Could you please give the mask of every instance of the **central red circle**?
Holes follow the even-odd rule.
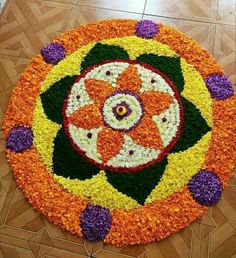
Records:
[[[100,164],[93,160],[87,157],[86,153],[77,146],[71,136],[69,130],[69,125],[68,120],[66,114],[66,110],[70,94],[70,92],[65,100],[63,110],[63,124],[66,134],[69,139],[72,146],[79,154],[83,156],[92,163],[98,165],[102,171],[107,169],[114,172],[124,172],[122,173],[136,172],[156,164],[162,160],[169,152],[175,145],[180,135],[182,127],[183,121],[183,108],[180,96],[176,88],[173,83],[164,73],[153,67],[145,63],[138,62],[133,60],[111,60],[113,61],[108,61],[100,63],[90,67],[86,70],[80,75],[79,75],[75,81],[75,83],[79,81],[85,77],[87,73],[88,73],[95,68],[104,64],[116,62],[122,62],[132,64],[138,64],[147,69],[151,70],[151,71],[160,75],[174,92],[174,97],[177,101],[179,106],[180,121],[177,133],[176,134],[168,145],[164,149],[160,154],[157,159],[151,161],[136,167],[127,168],[125,167],[112,167],[105,164]],[[129,150],[129,155],[134,155],[135,152],[133,150]],[[119,112],[123,111],[123,107],[118,107]],[[88,138],[92,138],[92,134],[88,133]],[[154,80],[152,78],[151,83],[154,83]],[[166,122],[166,118],[162,119]],[[109,74],[111,74],[110,70]],[[103,79],[106,80],[106,78]]]

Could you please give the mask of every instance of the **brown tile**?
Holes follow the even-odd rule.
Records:
[[[118,11],[113,10],[109,10],[96,8],[84,6],[77,6],[71,18],[70,25],[71,28],[78,27],[78,26],[93,22],[100,20],[109,19],[117,19],[121,18],[130,19],[141,19],[142,15],[140,14],[131,13]]]
[[[216,205],[213,208],[212,206],[212,211],[211,216],[215,224],[219,227],[227,221],[226,217],[225,217],[220,208]]]
[[[121,252],[123,248],[122,247],[118,247],[114,245],[110,244],[107,244],[103,243],[102,245],[102,249],[105,250],[112,251],[110,252],[120,253]]]
[[[131,256],[127,256],[120,253],[115,253],[105,250],[100,250],[100,251],[96,253],[96,258],[109,258],[107,257],[112,258],[129,258],[129,257],[131,258]]]
[[[0,225],[3,225],[5,223],[6,219],[7,216],[10,209],[10,205],[12,201],[16,188],[16,184],[14,180],[11,180],[9,186],[8,191],[7,189],[7,194],[4,199],[3,201],[2,208],[0,211]],[[2,182],[4,185],[4,178],[9,176],[6,176],[2,178]]]
[[[34,232],[38,232],[40,230],[45,226],[42,219],[38,212],[37,212],[31,207],[29,203],[26,199],[21,191],[22,190],[17,189],[13,198],[9,212],[7,217],[6,224],[12,226],[20,228],[29,230]]]
[[[203,224],[202,223],[201,232],[201,239],[205,239],[209,237],[210,234],[211,236],[211,232],[214,232],[216,228],[215,226],[211,226]]]
[[[52,245],[56,248],[65,250],[66,251],[82,254],[83,255],[87,255],[86,249],[85,249],[84,245],[75,243],[73,242],[61,240],[53,238],[51,238]]]
[[[218,62],[223,68],[233,83],[235,86],[236,84],[236,46],[235,41],[236,39],[235,26],[225,25],[216,25],[216,34],[214,55]]]
[[[143,13],[145,2],[145,0],[118,0],[120,1],[114,0],[79,0],[78,3],[80,5],[85,5],[95,7],[105,8],[117,10],[126,11],[132,12]]]
[[[1,234],[0,233],[1,244],[11,245],[12,246],[22,248],[29,250],[30,250],[30,248],[29,243],[25,240],[18,238],[13,237],[15,236],[9,236]]]
[[[10,87],[13,87],[17,82],[21,73],[26,66],[30,61],[30,59],[24,58],[17,58],[12,56],[0,54],[0,88],[1,96],[3,93],[1,92]],[[0,48],[0,52],[4,51],[4,50]],[[2,99],[1,101],[0,103],[2,103]]]
[[[236,235],[234,235],[225,241],[225,242],[212,252],[211,252],[209,257],[212,258],[229,258],[233,255],[235,254],[236,246]]]
[[[143,253],[144,253],[145,250],[143,245],[136,245],[134,246],[126,247],[122,249],[121,254],[127,255],[129,256],[138,257]]]
[[[203,238],[202,238],[201,242],[200,257],[203,258],[209,258],[209,254],[210,242],[209,235],[207,235]],[[207,232],[209,227],[204,225],[203,225],[203,227],[207,228]],[[204,228],[203,231],[205,231]]]
[[[7,106],[10,96],[12,92],[12,87],[6,89],[5,90],[0,92],[0,129],[2,130],[3,127],[2,126],[4,114],[7,108]]]
[[[10,246],[2,244],[0,244],[0,257],[3,258],[34,258],[33,253],[31,251],[23,249],[24,248],[18,248],[14,246]]]
[[[166,258],[159,248],[157,244],[154,242],[152,243],[151,243],[147,245],[145,245],[145,251],[148,257],[149,258],[151,258],[157,256],[159,258]]]
[[[220,226],[217,230],[212,233],[210,237],[211,241],[211,246],[210,251],[212,252],[216,249],[228,239],[233,235],[235,234],[235,231],[232,226],[229,222],[226,222]]]
[[[50,237],[57,238],[59,240],[63,240],[72,242],[78,244],[82,244],[84,243],[84,239],[82,237],[78,237],[74,235],[73,236],[70,232],[60,229],[60,227],[55,225],[50,222],[45,218],[43,218],[44,223],[50,236]]]
[[[56,248],[52,248],[51,250],[46,253],[48,254],[42,257],[43,258],[87,258],[87,256],[85,256],[85,255],[74,252],[68,252],[68,251]]]
[[[3,234],[9,236],[14,236],[14,237],[23,239],[28,240],[34,236],[35,236],[35,233],[28,231],[13,227],[11,227],[4,225],[6,226],[1,227],[0,230],[0,234]]]
[[[84,245],[87,251],[90,255],[93,255],[94,253],[99,251],[102,247],[102,241],[96,242],[95,243],[88,241],[85,240]]]
[[[53,248],[51,247],[37,243],[31,242],[29,242],[30,247],[33,253],[35,258],[38,258],[47,253]]]
[[[235,25],[236,23],[236,0],[219,0],[218,9],[218,13],[217,18],[218,22],[224,24]]]
[[[190,249],[186,244],[184,240],[180,234],[178,232],[177,234],[173,234],[175,235],[169,237],[169,239],[171,243],[175,249],[179,256],[180,257],[189,257],[190,255]],[[181,247],[181,248],[178,247],[182,246]]]
[[[200,256],[201,254],[201,240],[198,234],[194,233],[193,234],[192,239],[191,254],[192,255],[191,258],[198,258],[202,256]]]
[[[236,232],[236,220],[233,218],[235,218],[236,204],[235,199],[236,201],[236,189],[232,187],[227,187],[223,192],[223,196],[222,198],[217,205],[221,210],[224,215],[227,219],[229,223],[233,226],[233,227]]]
[[[179,29],[181,32],[185,33],[196,41],[203,47],[208,50],[211,54],[213,54],[214,46],[215,30],[215,26],[214,24],[194,21],[181,20],[168,18],[165,18],[153,16],[149,16],[145,15],[143,19],[149,19],[154,21],[158,23],[162,23],[169,26]]]
[[[0,139],[0,153],[3,153],[5,150],[5,140],[4,139]]]
[[[26,1],[22,0],[15,0],[6,9],[0,23],[0,45],[1,53],[25,57],[31,57],[39,53],[41,47],[56,37],[57,34],[67,29],[74,6],[75,5],[51,1],[29,0]]]
[[[147,0],[145,11],[145,14],[149,14],[167,17],[185,19],[201,21],[215,21],[216,19],[217,7],[217,1],[213,0],[190,0],[192,1],[186,0],[167,1],[163,0]]]
[[[191,244],[192,232],[191,227],[188,227],[186,228],[181,231],[180,232],[181,237],[182,237],[185,242],[185,244],[189,247],[187,248],[191,249]]]
[[[168,258],[169,257],[181,258],[180,254],[179,256],[179,251],[181,250],[176,250],[175,246],[173,244],[170,239],[172,236],[169,237],[163,240],[158,242],[157,245],[163,255]]]

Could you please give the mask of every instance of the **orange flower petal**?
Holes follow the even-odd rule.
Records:
[[[151,91],[140,94],[140,96],[144,105],[144,109],[145,113],[151,116],[153,115],[157,115],[166,110],[172,102],[173,101],[173,97],[172,97],[167,93],[163,93],[154,91]]]
[[[124,140],[124,133],[110,129],[111,128],[103,128],[99,133],[98,135],[97,146],[98,151],[101,155],[103,161],[106,162],[110,160],[113,157],[118,154],[123,144]]]
[[[91,129],[101,127],[99,126],[103,125],[103,121],[100,110],[99,110],[98,106],[94,105],[85,105],[70,115],[68,119],[69,123],[71,123],[75,125],[77,127],[79,127],[87,129]]]
[[[117,81],[116,82],[121,90],[126,90],[138,93],[140,88],[141,88],[142,82],[139,74],[136,67],[133,65],[129,65],[120,75],[117,79]]]
[[[107,82],[103,80],[91,79],[87,79],[86,78],[85,83],[86,90],[90,97],[91,98],[96,102],[98,102],[98,104],[102,104],[105,100],[107,96],[111,95],[114,91],[115,89],[112,85]]]
[[[163,146],[162,141],[160,136],[159,131],[156,125],[149,116],[145,115],[142,119],[139,125],[128,133],[128,134],[136,143],[145,147],[157,149],[162,150],[163,148]]]

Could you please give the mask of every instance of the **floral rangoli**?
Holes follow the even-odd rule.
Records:
[[[190,38],[173,28],[147,20],[108,20],[83,26],[64,34],[41,49],[41,54],[35,57],[22,74],[12,94],[4,120],[4,133],[6,140],[7,155],[18,184],[33,207],[55,224],[72,233],[92,241],[102,240],[119,246],[146,243],[162,239],[181,230],[205,213],[208,207],[217,203],[232,174],[235,165],[236,137],[236,98],[232,84],[221,68],[210,54]]]

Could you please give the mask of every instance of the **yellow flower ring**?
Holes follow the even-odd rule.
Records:
[[[36,56],[22,74],[12,94],[4,120],[4,134],[6,139],[7,155],[18,184],[33,207],[55,224],[72,233],[92,241],[103,240],[118,246],[138,244],[162,239],[182,229],[201,216],[209,206],[214,205],[220,198],[222,191],[227,185],[235,164],[236,140],[234,136],[236,128],[236,100],[231,83],[211,55],[190,38],[175,29],[146,20],[108,20],[87,25],[65,33],[41,50],[41,55]]]

